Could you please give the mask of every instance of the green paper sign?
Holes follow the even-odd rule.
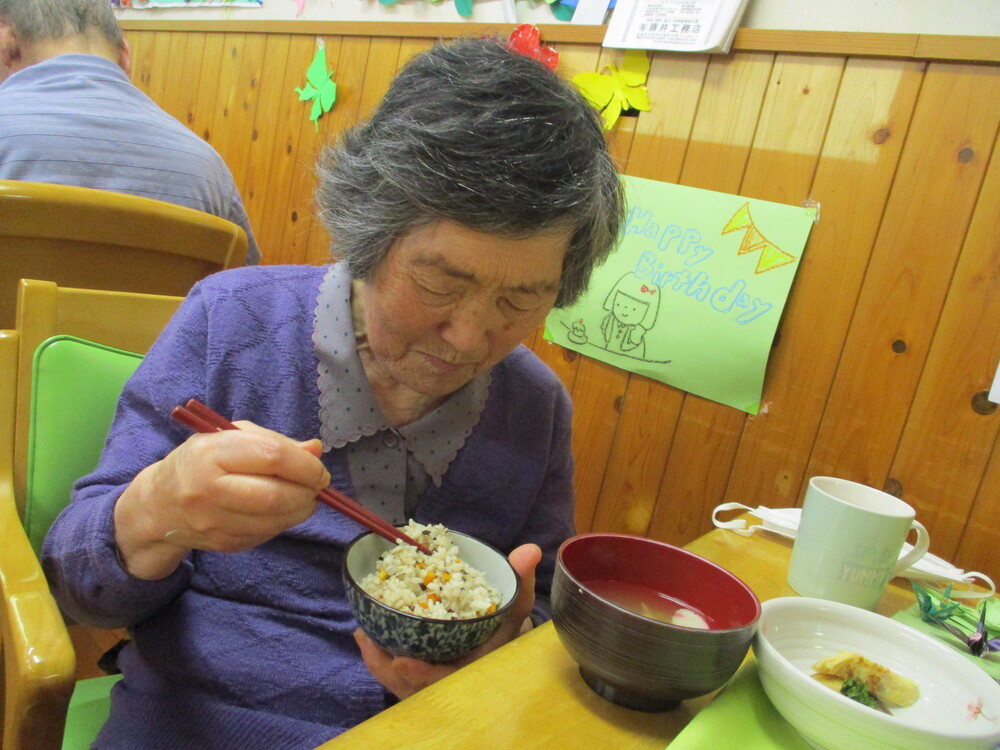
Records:
[[[628,176],[625,181],[629,212],[622,240],[605,264],[594,272],[587,292],[575,306],[551,311],[546,321],[545,338],[596,359],[753,414],[758,412],[767,360],[778,322],[814,220],[816,208],[797,207]]]

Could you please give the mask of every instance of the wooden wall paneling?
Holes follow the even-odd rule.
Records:
[[[658,53],[653,56],[647,86],[652,111],[641,114],[637,119],[628,163],[625,171],[632,176],[673,182],[677,180],[690,138],[692,125],[708,67],[709,55],[669,55]]]
[[[994,444],[990,461],[980,486],[954,560],[955,564],[966,570],[977,570],[992,571],[991,578],[996,582],[1000,573],[997,569],[997,551],[1000,547],[1000,526],[996,521],[1000,514],[1000,436]]]
[[[720,191],[736,192],[742,182],[774,64],[774,55],[766,53],[735,53],[727,56],[713,55],[705,77],[680,181],[687,186]]]
[[[732,51],[760,51],[850,55],[882,57],[988,62],[1000,62],[1000,55],[995,36],[943,35],[923,35],[899,33],[783,30],[741,28],[736,33]],[[490,35],[505,37],[511,27],[507,24],[460,22],[359,21],[258,20],[229,18],[216,20],[123,19],[120,24],[127,30],[158,30],[168,27],[175,32],[216,31],[223,27],[229,31],[323,35],[329,34],[372,37],[414,37],[449,38]],[[602,25],[540,24],[541,36],[547,43],[601,43],[606,32]]]
[[[683,394],[675,388],[639,375],[630,374],[620,404],[620,413],[591,525],[591,530],[646,535],[651,523],[667,459],[671,452],[683,401]]]
[[[190,128],[193,122],[193,113],[203,72],[203,65],[207,34],[197,32],[189,34],[172,34],[176,38],[180,38],[183,43],[171,44],[170,84],[163,95],[163,100],[156,100],[166,111]]]
[[[319,152],[324,142],[323,119],[330,116],[334,110],[320,118],[319,131],[316,125],[308,119],[311,102],[299,102],[303,108],[299,117],[299,134],[295,151],[295,163],[287,186],[288,196],[284,219],[281,247],[285,263],[308,263],[309,237],[314,215],[315,166]],[[336,36],[324,38],[327,64],[336,71],[340,70],[339,63],[343,37]],[[316,47],[316,40],[312,39],[313,46],[302,72],[302,83],[305,83],[305,73]]]
[[[161,39],[166,37],[166,34],[161,32],[144,31],[142,32],[131,32],[127,38],[131,49],[131,80],[139,88],[148,94],[151,85],[152,75],[157,53],[157,47]]]
[[[185,113],[185,93],[193,88],[190,82],[177,79],[189,79],[196,80],[200,76],[201,52],[196,35],[186,34],[170,33],[167,54],[159,56],[159,60],[163,62],[162,69],[154,73],[154,86],[147,92],[161,108],[180,121],[184,121]]]
[[[305,127],[313,129],[313,125],[308,119],[311,103],[300,101],[294,89],[301,88],[306,83],[306,72],[316,50],[315,37],[291,35],[280,91],[278,108],[269,152],[265,150],[264,137],[260,148],[253,153],[268,161],[268,177],[265,189],[257,188],[247,210],[266,264],[299,262],[290,256],[284,244],[285,227],[289,220],[290,184],[303,159],[299,147],[299,138]]]
[[[883,488],[910,408],[976,201],[1000,116],[1000,69],[991,66],[943,64],[929,65],[877,239],[806,476],[828,473]],[[925,423],[922,429],[935,430],[939,425]]]
[[[845,65],[845,58],[837,57],[780,55],[776,58],[743,182],[740,188],[740,195],[794,205],[802,205],[807,198]]]
[[[337,99],[333,108],[321,118],[322,146],[336,139],[339,133],[357,123],[370,52],[370,39],[366,37],[343,37],[338,64],[334,69],[334,80],[338,80]],[[330,237],[313,209],[305,262],[315,264],[328,263],[331,258]]]
[[[791,193],[798,193],[797,205],[808,195],[826,124],[838,88],[843,61],[839,58],[806,58],[782,56],[775,60],[763,96],[748,96],[742,110],[750,117],[738,128],[731,127],[730,168],[720,172],[718,161],[706,160],[706,173],[701,176],[699,163],[693,160],[699,151],[692,149],[681,180],[686,184],[768,200],[779,200]],[[747,413],[690,394],[685,398],[650,530],[652,536],[683,544],[711,527],[711,508],[723,501]],[[761,74],[767,67],[767,60],[749,59],[747,75],[757,73],[751,80],[761,83]],[[730,70],[725,80],[738,86],[746,77]],[[787,122],[813,123],[817,120],[822,124],[788,129]],[[750,132],[753,139],[748,159],[742,159]],[[711,106],[704,115],[718,122],[716,108]],[[761,101],[758,117],[752,102]],[[776,155],[779,141],[786,150]],[[738,170],[745,162],[746,167],[742,175]]]
[[[158,103],[164,101],[166,89],[171,85],[169,69],[170,52],[173,41],[179,36],[168,32],[154,32],[155,36],[152,44],[146,47],[145,51],[148,56],[143,65],[145,76],[145,92]]]
[[[358,113],[359,119],[367,118],[382,99],[398,69],[400,53],[401,40],[389,38],[372,38],[361,92]]]
[[[923,63],[908,61],[858,59],[848,60],[810,195],[820,203],[820,220],[813,228],[781,324],[781,336],[769,363],[764,396],[768,409],[746,421],[726,497],[753,506],[788,507],[801,503],[801,485],[877,233],[922,80]]]
[[[581,356],[571,396],[574,404],[573,435],[573,452],[576,463],[574,481],[576,509],[575,515],[577,527],[581,532],[591,530],[618,425],[629,375],[626,371],[592,358]]]
[[[288,108],[287,100],[297,99],[290,84],[286,84],[286,72],[291,40],[288,34],[271,34],[267,36],[263,65],[257,85],[258,101],[254,114],[247,159],[247,169],[240,189],[245,208],[262,254],[262,263],[270,260],[268,251],[257,234],[264,212],[269,210],[271,190],[271,169],[276,158],[275,149],[277,135],[280,129],[279,118]]]
[[[932,342],[890,474],[901,486],[904,498],[916,508],[923,523],[933,528],[932,541],[936,553],[953,560],[963,538],[967,520],[975,527],[994,526],[997,518],[971,514],[978,490],[1000,434],[1000,410],[975,397],[988,391],[1000,357],[1000,237],[996,229],[1000,192],[1000,141],[993,146],[993,155]],[[1000,580],[1000,557],[994,548],[989,556],[972,560],[975,567]],[[975,158],[990,159],[985,143]]]
[[[243,57],[243,50],[246,34],[227,33],[222,35],[222,52],[216,69],[206,68],[205,74],[216,79],[217,83],[214,87],[214,97],[212,101],[200,101],[199,104],[207,107],[206,115],[208,122],[205,137],[221,155],[229,167],[238,186],[242,175],[237,175],[233,164],[228,157],[228,151],[231,144],[228,129],[230,121],[230,106],[234,104],[236,93],[236,83]]]
[[[258,87],[265,61],[267,34],[230,34],[226,36],[224,60],[212,128],[214,145],[228,165],[237,185],[242,189],[249,169],[248,160],[258,97]]]
[[[220,80],[218,72],[222,66],[225,53],[225,33],[210,33],[205,36],[201,67],[201,74],[197,81],[185,82],[185,86],[196,86],[192,107],[185,120],[187,126],[208,142],[212,143],[212,130]]]
[[[622,397],[619,419],[591,526],[593,530],[645,534],[650,522],[667,457],[669,453],[683,397],[682,392],[654,380],[631,373]],[[649,79],[651,110],[635,118],[635,132],[625,172],[631,175],[670,182],[679,180],[709,61],[709,56],[656,55],[652,63]]]

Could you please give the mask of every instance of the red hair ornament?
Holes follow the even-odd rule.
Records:
[[[532,24],[521,24],[516,27],[508,39],[508,47],[516,52],[525,56],[539,61],[551,70],[555,71],[560,56],[553,48],[540,45],[540,30]]]

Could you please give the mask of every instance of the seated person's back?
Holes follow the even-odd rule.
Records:
[[[178,204],[219,216],[240,225],[248,234],[247,264],[259,263],[260,255],[239,192],[223,159],[211,146],[162,109],[129,81],[130,52],[107,0],[0,0],[0,66],[9,70],[6,80],[0,76],[0,179],[55,183],[111,190]]]

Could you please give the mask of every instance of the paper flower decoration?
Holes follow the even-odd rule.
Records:
[[[559,55],[553,48],[540,45],[540,33],[537,27],[531,24],[521,24],[516,27],[508,39],[508,46],[515,51],[525,56],[539,61],[551,70],[555,70],[558,64]]]
[[[327,70],[325,47],[321,43],[306,73],[307,83],[303,88],[295,88],[300,100],[313,102],[310,118],[318,131],[318,119],[331,109],[336,99],[336,84],[332,79],[332,73]]]
[[[629,49],[625,51],[624,59],[620,70],[611,63],[603,68],[610,73],[579,73],[571,79],[586,99],[601,111],[606,131],[613,128],[623,110],[632,109],[644,111],[650,111],[650,104],[647,90],[645,85],[650,67],[650,61],[645,51]]]

